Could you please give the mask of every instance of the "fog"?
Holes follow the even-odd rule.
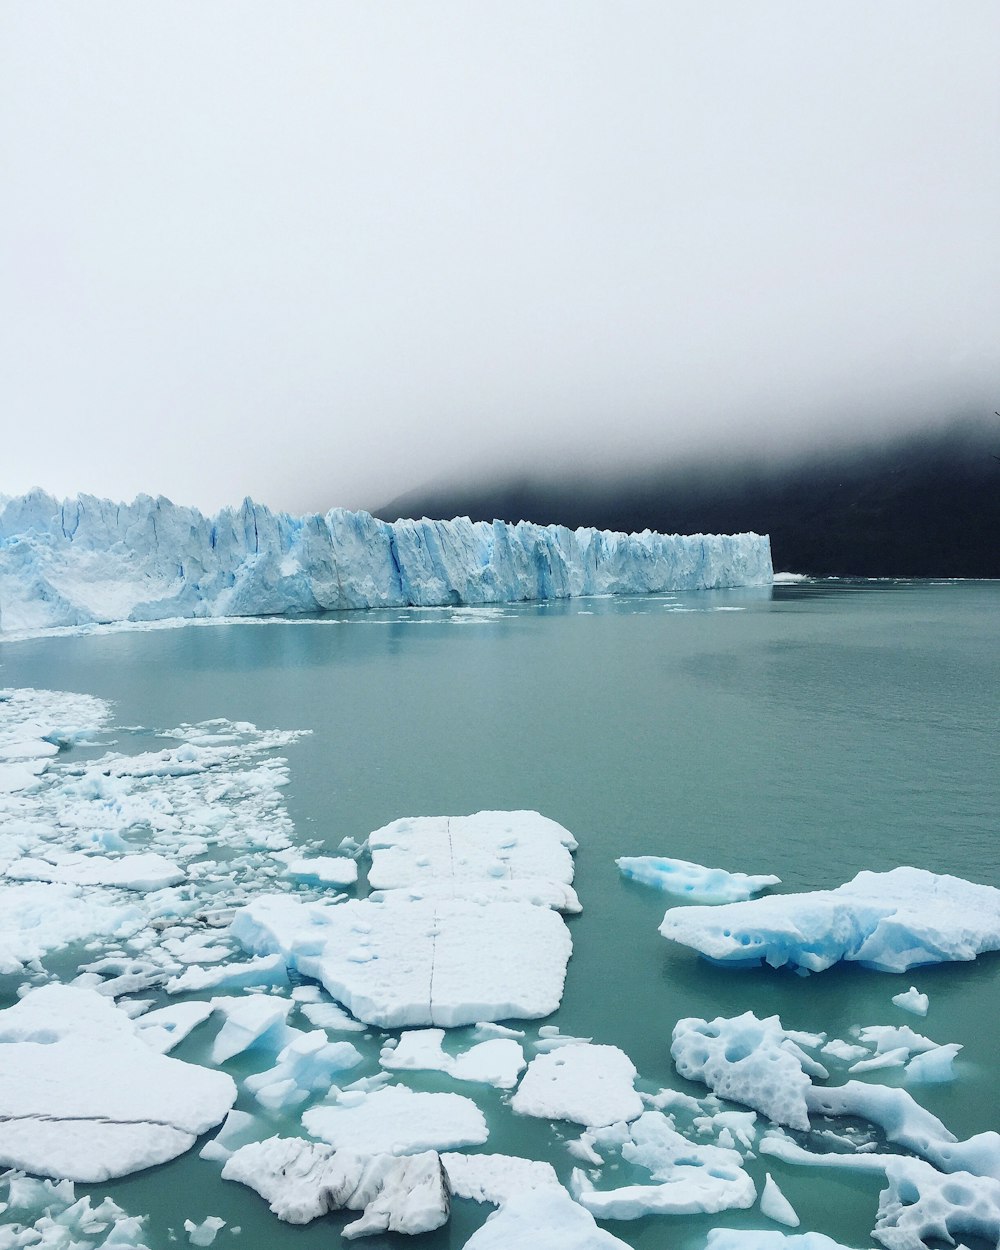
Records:
[[[129,498],[141,490],[210,509],[251,495],[289,511],[378,505],[426,483],[557,466],[589,473],[724,451],[768,457],[995,408],[1000,394],[1000,5],[970,0],[959,8],[916,0],[828,4],[719,2],[363,3],[160,0],[75,5],[37,0],[0,9],[0,421],[0,494],[41,487]]]

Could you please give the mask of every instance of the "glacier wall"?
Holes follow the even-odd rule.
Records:
[[[387,523],[366,513],[334,509],[324,515],[292,517],[246,500],[239,509],[226,508],[211,518],[161,497],[140,496],[129,505],[83,495],[61,502],[42,491],[0,500],[0,631],[117,621],[216,616],[298,615],[331,610],[394,606],[475,605],[599,594],[639,594],[659,591],[769,585],[773,575],[767,536],[667,536],[647,531],[634,535],[524,523],[406,520]]]

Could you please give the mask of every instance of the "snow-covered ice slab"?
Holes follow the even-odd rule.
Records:
[[[235,1102],[236,1088],[229,1076],[159,1055],[136,1035],[136,1025],[106,998],[88,989],[51,985],[33,991],[0,1016],[0,1164],[43,1175],[95,1183],[165,1162],[191,1148],[197,1136],[220,1122]]]
[[[792,965],[819,972],[842,959],[885,971],[900,972],[922,964],[973,959],[982,952],[1000,949],[1000,890],[909,866],[882,873],[863,871],[851,881],[833,890],[773,896],[715,907],[669,909],[659,929],[664,936],[693,947],[712,960],[745,964],[767,963],[775,967]]]
[[[388,1071],[419,1070],[442,1071],[457,1080],[489,1084],[504,1089],[512,1089],[525,1065],[523,1049],[516,1040],[508,1038],[494,1038],[483,1041],[456,1055],[446,1054],[442,1045],[445,1033],[443,1029],[404,1030],[395,1046],[385,1046],[380,1057],[380,1065]]]
[[[620,857],[615,861],[622,875],[665,892],[700,903],[720,903],[746,900],[762,890],[780,883],[780,878],[773,875],[749,875],[704,866],[680,859],[651,856]]]
[[[482,811],[469,816],[402,818],[372,833],[367,840],[373,856],[368,882],[374,891],[407,891],[411,897],[523,900],[567,912],[580,912],[580,905],[572,886],[574,868],[571,853],[578,843],[564,827],[534,811]]]
[[[752,534],[730,536],[631,534],[520,523],[419,520],[380,521],[365,513],[335,509],[324,515],[292,517],[248,501],[207,518],[198,511],[142,495],[128,505],[84,495],[63,502],[37,490],[27,495],[0,501],[0,597],[3,631],[28,630],[108,621],[307,613],[365,607],[469,605],[562,598],[590,594],[637,594],[680,589],[770,585],[772,573],[769,538]]]
[[[340,856],[312,856],[289,858],[286,863],[285,874],[292,879],[341,887],[350,886],[356,883],[358,875],[357,863],[352,859]]]
[[[27,963],[70,943],[102,936],[122,938],[131,936],[143,928],[147,919],[135,902],[104,891],[63,884],[35,882],[6,885],[0,882],[0,974],[16,973]]]
[[[146,1013],[135,1020],[136,1033],[147,1046],[164,1055],[176,1047],[196,1027],[212,1014],[213,1009],[210,1003],[193,1001],[174,1004]]]
[[[237,1149],[224,1164],[222,1178],[243,1183],[261,1195],[280,1220],[303,1225],[329,1212],[344,1209],[363,1212],[362,1218],[343,1228],[342,1235],[349,1239],[383,1231],[416,1234],[432,1231],[446,1223],[450,1213],[450,1193],[441,1159],[434,1150],[403,1157],[382,1153],[357,1153],[295,1138],[272,1137]]]
[[[786,1032],[777,1015],[760,1020],[751,1011],[734,1018],[719,1017],[711,1022],[696,1018],[681,1019],[673,1030],[671,1053],[680,1075],[704,1083],[718,1096],[752,1107],[777,1123],[803,1130],[809,1129],[810,1074],[824,1079],[829,1075],[824,1067],[805,1053],[800,1044],[820,1045],[825,1037]]]
[[[458,1152],[448,1152],[441,1155],[452,1194],[477,1202],[499,1205],[522,1193],[539,1188],[561,1188],[554,1168],[546,1162],[499,1154],[469,1154]]]
[[[341,1092],[334,1104],[313,1107],[303,1115],[303,1124],[309,1133],[335,1147],[370,1154],[412,1154],[427,1150],[457,1149],[462,1146],[482,1144],[489,1138],[485,1118],[474,1102],[460,1095],[449,1093],[419,1093],[402,1086],[387,1086],[368,1093]]]
[[[112,857],[70,852],[56,853],[45,858],[23,857],[8,866],[4,874],[9,880],[54,882],[84,886],[109,886],[147,892],[174,885],[185,880],[186,870],[160,854],[149,852]]]
[[[655,1183],[626,1185],[610,1190],[597,1190],[580,1169],[573,1172],[573,1190],[577,1199],[599,1219],[634,1219],[653,1214],[715,1213],[724,1210],[751,1207],[757,1196],[753,1180],[744,1169],[742,1157],[738,1151],[713,1145],[698,1145],[678,1133],[667,1116],[657,1111],[645,1111],[630,1127],[630,1139],[622,1145],[622,1158],[649,1171]]]
[[[340,904],[304,904],[284,895],[263,895],[238,911],[230,932],[250,952],[280,954],[289,966],[318,981],[359,1020],[389,1028],[428,1025],[449,1027],[511,1017],[537,1018],[553,1012],[560,1002],[571,945],[569,932],[558,913],[523,902],[411,901],[389,896],[383,901],[353,900]]]
[[[626,1243],[597,1226],[593,1216],[562,1188],[546,1186],[510,1197],[466,1243],[465,1250],[630,1250]]]
[[[511,1108],[517,1114],[572,1121],[590,1128],[635,1119],[643,1113],[643,1102],[634,1087],[636,1069],[626,1054],[615,1046],[576,1043],[541,1054],[532,1060],[511,1102]]]

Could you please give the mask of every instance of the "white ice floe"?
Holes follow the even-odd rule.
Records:
[[[427,1150],[456,1149],[463,1146],[482,1144],[489,1137],[484,1115],[471,1099],[452,1093],[417,1093],[403,1086],[388,1086],[369,1093],[340,1093],[334,1103],[316,1106],[303,1114],[303,1124],[309,1133],[338,1149],[356,1150],[364,1153],[411,1154]]]
[[[364,1032],[367,1026],[349,1015],[344,1009],[335,1003],[321,1002],[307,1002],[301,1004],[300,1011],[312,1025],[332,1031],[353,1032]]]
[[[331,1211],[346,1209],[363,1212],[361,1218],[341,1230],[347,1239],[383,1231],[418,1234],[442,1227],[450,1214],[450,1194],[440,1156],[433,1150],[403,1157],[367,1151],[360,1153],[294,1138],[273,1137],[261,1142],[249,1144],[234,1152],[223,1167],[222,1178],[246,1184],[262,1196],[279,1219],[295,1224],[305,1224]]]
[[[12,885],[0,884],[0,974],[18,973],[23,966],[71,943],[102,937],[126,938],[132,936],[146,925],[146,916],[134,901],[117,895],[70,885],[37,882]]]
[[[799,1227],[800,1219],[789,1201],[772,1177],[770,1173],[766,1173],[765,1184],[760,1196],[760,1209],[762,1214],[778,1223],[791,1227]]]
[[[171,1159],[190,1148],[197,1136],[221,1121],[236,1100],[236,1086],[227,1075],[159,1055],[138,1038],[135,1024],[106,998],[90,990],[52,984],[30,992],[14,1006],[0,1013],[0,1163],[40,1174],[92,1182],[126,1174]]]
[[[569,912],[580,912],[580,905],[572,886],[574,867],[570,852],[578,845],[567,829],[534,811],[482,811],[469,816],[415,817],[400,819],[372,833],[367,841],[373,855],[368,880],[374,892],[403,891],[408,897],[431,899],[520,900]]]
[[[147,1250],[141,1237],[147,1216],[132,1217],[108,1196],[94,1204],[89,1194],[77,1199],[74,1185],[69,1179],[56,1182],[26,1176],[23,1172],[11,1171],[0,1176],[0,1214],[5,1218],[0,1230],[0,1246],[7,1250],[95,1250],[99,1247],[128,1247],[132,1250]]]
[[[293,1004],[291,1000],[277,995],[256,994],[247,996],[213,998],[210,1006],[224,1017],[224,1023],[213,1043],[211,1055],[213,1064],[221,1064],[235,1056],[263,1042],[273,1041],[271,1049],[276,1051],[284,1045],[289,1031],[285,1025]]]
[[[711,868],[680,859],[651,856],[620,857],[615,861],[622,875],[670,894],[686,898],[698,903],[719,903],[745,900],[764,889],[780,883],[780,878],[773,875],[750,875]]]
[[[664,936],[692,947],[716,961],[750,964],[765,962],[776,967],[791,965],[818,972],[843,959],[885,971],[902,972],[914,966],[945,961],[974,959],[978,954],[1000,948],[1000,890],[907,866],[882,873],[863,871],[851,881],[835,889],[798,894],[778,895],[715,907],[674,908],[668,911],[659,929]]]
[[[206,1160],[224,1163],[239,1147],[246,1144],[257,1135],[257,1130],[260,1123],[256,1117],[246,1112],[234,1109],[230,1111],[217,1132],[215,1137],[206,1143],[199,1152],[199,1157]]]
[[[319,856],[303,857],[297,856],[287,860],[283,873],[291,879],[341,887],[354,885],[358,877],[357,863],[353,859],[336,856]]]
[[[824,1067],[805,1053],[800,1043],[821,1044],[824,1037],[785,1031],[777,1015],[760,1020],[750,1011],[731,1019],[720,1017],[710,1022],[695,1018],[682,1019],[674,1028],[671,1050],[678,1072],[689,1079],[703,1082],[719,1096],[751,1107],[764,1114],[775,1123],[808,1130],[808,1094],[811,1088],[810,1074],[824,1079],[829,1075]]]
[[[500,1154],[471,1154],[455,1152],[445,1152],[441,1156],[447,1175],[450,1190],[453,1195],[481,1203],[499,1205],[520,1194],[539,1188],[561,1188],[555,1171],[549,1163]]]
[[[891,1000],[896,1006],[919,1016],[926,1016],[929,1006],[929,998],[927,994],[921,992],[912,985],[907,991],[894,995]]]
[[[226,1226],[226,1221],[220,1217],[210,1216],[197,1226],[193,1221],[186,1219],[184,1223],[184,1229],[191,1244],[200,1247],[207,1247],[213,1244],[219,1231]]]
[[[593,1216],[560,1187],[546,1186],[510,1197],[466,1243],[465,1250],[630,1250],[625,1243],[597,1226]]]
[[[846,1063],[852,1063],[867,1057],[872,1053],[868,1047],[846,1042],[842,1039],[831,1039],[820,1048],[820,1053]]]
[[[442,1044],[445,1034],[444,1029],[407,1030],[401,1034],[397,1046],[384,1048],[380,1060],[381,1066],[390,1071],[413,1070],[431,1070],[445,1072],[457,1080],[483,1083],[506,1089],[513,1088],[525,1064],[523,1049],[517,1041],[505,1037],[485,1040],[456,1055],[445,1053]]]
[[[650,1172],[654,1183],[637,1183],[599,1191],[580,1169],[573,1171],[572,1187],[576,1198],[599,1219],[636,1219],[651,1214],[714,1213],[723,1210],[750,1207],[756,1199],[756,1190],[738,1151],[711,1145],[697,1145],[679,1133],[666,1115],[657,1111],[645,1111],[629,1128],[627,1138],[620,1149],[623,1159]]]
[[[880,1193],[877,1220],[871,1234],[889,1250],[924,1250],[943,1241],[953,1245],[961,1236],[971,1236],[993,1245],[1000,1243],[1000,1180],[957,1171],[946,1175],[919,1159],[897,1158],[886,1165],[887,1188]]]
[[[288,979],[284,960],[279,954],[251,959],[242,963],[229,963],[210,967],[192,966],[167,982],[167,993],[174,994],[197,992],[219,988],[240,988],[264,986],[288,987]]]
[[[142,1014],[135,1021],[136,1035],[150,1048],[162,1054],[166,1054],[177,1046],[199,1024],[211,1016],[213,1009],[210,1003],[192,1001],[174,1004]]]
[[[636,1069],[626,1054],[615,1046],[578,1043],[540,1054],[532,1060],[510,1104],[514,1113],[545,1118],[567,1120],[590,1127],[632,1120],[643,1112],[643,1102],[634,1087]]]
[[[88,886],[113,886],[146,892],[177,884],[186,878],[186,870],[157,853],[141,853],[112,857],[74,852],[53,852],[43,858],[25,856],[8,865],[4,875],[11,881],[41,881]]]
[[[741,1229],[714,1229],[709,1232],[705,1250],[851,1250],[851,1248],[823,1234],[812,1232],[797,1234],[785,1234],[776,1230],[757,1231]]]
[[[914,1055],[907,1064],[905,1070],[905,1078],[907,1082],[928,1084],[947,1083],[955,1078],[954,1059],[962,1048],[961,1044],[951,1043],[938,1046],[931,1051]]]
[[[348,1071],[361,1062],[362,1056],[352,1044],[346,1041],[330,1042],[324,1030],[316,1030],[306,1033],[289,1028],[285,1034],[290,1038],[279,1052],[275,1066],[245,1079],[244,1084],[261,1105],[276,1111],[286,1111],[299,1105],[312,1095],[328,1092],[335,1074]]]
[[[448,1027],[507,1017],[534,1018],[550,1014],[560,1003],[571,944],[568,930],[557,912],[522,902],[412,902],[390,896],[380,903],[359,899],[332,905],[302,903],[284,895],[263,895],[236,913],[230,932],[249,952],[277,954],[300,973],[318,981],[359,1020],[389,1028],[428,1025]]]

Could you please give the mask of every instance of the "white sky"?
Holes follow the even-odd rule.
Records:
[[[0,0],[0,494],[41,486],[128,499],[141,490],[212,508],[248,495],[289,510],[372,505],[440,476],[663,457],[690,446],[779,445],[999,406],[1000,392],[1000,4],[994,1],[649,0],[398,0],[267,0]]]

